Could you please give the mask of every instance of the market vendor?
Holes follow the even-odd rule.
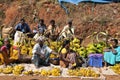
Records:
[[[37,26],[39,33],[43,35],[45,31],[47,28],[45,24],[44,23],[44,19],[40,19],[38,25]]]
[[[50,65],[49,62],[49,57],[51,53],[57,55],[57,53],[55,52],[46,45],[44,44],[45,40],[46,39],[42,36],[41,36],[37,38],[37,42],[34,46],[32,52],[33,54],[32,59],[33,65],[34,63],[37,68],[41,66],[39,65],[49,66]]]
[[[18,31],[25,33],[30,33],[31,31],[29,26],[25,21],[25,19],[21,19],[19,23],[15,26],[15,30]]]
[[[19,54],[20,52],[19,48],[16,48],[17,51],[18,49],[18,53],[14,55],[13,51],[13,47],[10,43],[10,40],[7,38],[4,39],[4,44],[1,48],[0,51],[1,55],[2,53],[3,59],[5,66],[10,64],[11,63],[15,62],[18,58],[19,60]],[[12,56],[13,55],[15,56]]]
[[[64,26],[64,27],[60,34],[59,39],[66,38],[73,38],[74,36],[75,27],[73,25],[73,20],[69,20],[66,26]]]
[[[77,65],[77,61],[76,58],[77,60],[76,56],[77,57],[76,53],[72,50],[70,50],[70,41],[69,40],[65,40],[60,51],[60,66],[65,68],[69,67],[67,68],[72,69],[76,67]]]
[[[50,20],[50,23],[48,27],[46,33],[47,31],[47,37],[52,38],[50,39],[54,38],[57,38],[60,32],[59,28],[58,27],[55,23],[55,20]]]
[[[109,43],[107,43],[111,46],[110,47],[104,50],[104,56],[105,66],[107,66],[107,64],[114,65],[119,62],[120,62],[120,46],[118,46],[118,40],[116,39],[113,39],[109,40]]]

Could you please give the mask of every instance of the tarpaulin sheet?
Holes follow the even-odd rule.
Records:
[[[93,2],[104,3],[109,3],[113,1],[114,0],[58,0],[60,4],[62,2],[67,2],[75,4],[78,4],[80,2],[87,2],[85,1],[89,2]]]
[[[119,2],[120,0],[58,0],[60,5],[61,5],[61,7],[65,10],[67,14],[69,13],[67,9],[67,8],[61,3],[66,2],[78,5],[78,3],[83,2],[88,2],[101,3],[108,3],[115,2]]]

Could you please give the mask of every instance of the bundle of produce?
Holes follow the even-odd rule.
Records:
[[[78,76],[91,77],[99,77],[101,75],[92,70],[88,68],[79,68],[81,69],[68,70],[68,75],[73,76]]]

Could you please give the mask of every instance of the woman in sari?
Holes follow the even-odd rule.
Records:
[[[114,65],[119,62],[120,62],[120,46],[118,46],[118,40],[116,39],[111,39],[109,42],[110,47],[104,50],[104,56],[105,66],[107,66],[107,64]]]
[[[60,51],[60,66],[65,68],[69,67],[67,68],[72,69],[76,67],[76,53],[72,50],[70,50],[70,41],[69,40],[65,40],[62,47]]]
[[[16,61],[18,58],[20,50],[17,48],[18,52],[17,55],[15,55],[13,53],[13,47],[10,43],[10,40],[7,38],[4,39],[4,44],[1,48],[0,51],[1,55],[2,53],[3,59],[5,66]],[[14,56],[14,57],[13,58],[13,56]],[[16,57],[17,56],[17,59]]]

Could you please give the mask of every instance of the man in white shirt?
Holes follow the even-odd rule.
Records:
[[[49,57],[51,53],[56,54],[56,55],[58,54],[53,51],[46,45],[44,43],[45,40],[43,36],[40,36],[37,40],[37,42],[34,46],[32,51],[33,55],[32,58],[32,62],[36,65],[34,66],[39,67],[41,65],[49,66]]]
[[[68,21],[68,24],[65,26],[64,27],[61,33],[60,32],[60,36],[59,39],[64,38],[70,38],[74,36],[74,28],[75,28],[72,24],[72,20]]]

